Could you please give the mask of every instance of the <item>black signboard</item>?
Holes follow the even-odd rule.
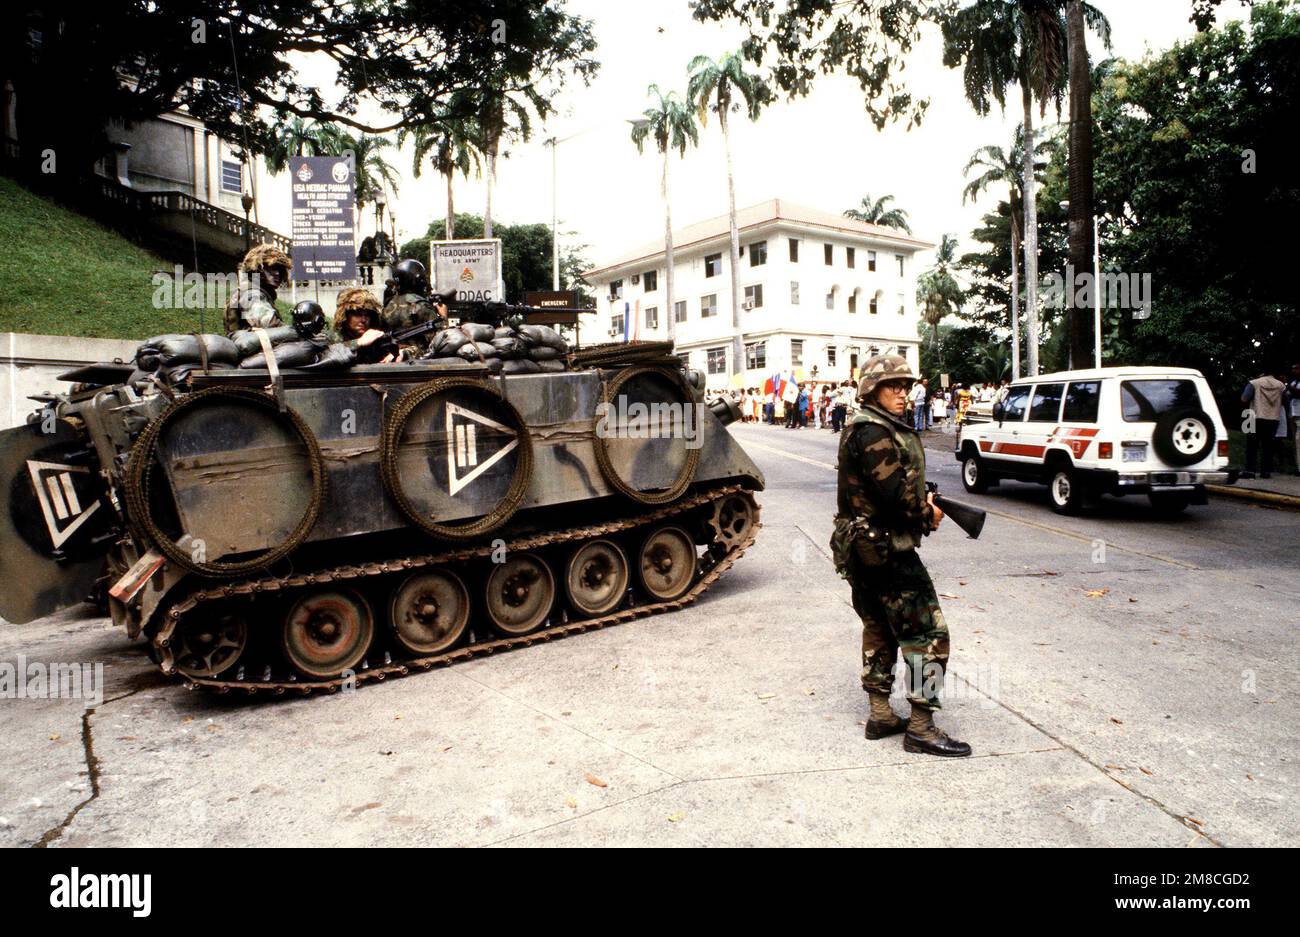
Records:
[[[523,305],[544,309],[548,307],[565,308],[573,308],[581,306],[581,297],[577,291],[528,291],[523,294]],[[526,319],[531,324],[548,325],[563,324],[576,325],[578,313],[570,312],[532,312],[527,314]],[[595,313],[594,308],[589,311]]]
[[[355,177],[351,157],[291,157],[290,162],[292,194],[293,279],[297,281],[318,280],[350,280],[356,278],[356,248],[354,230]]]

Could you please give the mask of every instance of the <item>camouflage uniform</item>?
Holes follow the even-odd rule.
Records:
[[[378,301],[370,291],[362,287],[351,287],[343,290],[338,294],[332,328],[331,341],[344,343],[353,351],[358,350],[357,341],[363,333],[354,333],[347,329],[347,316],[350,311],[362,310],[368,314],[368,328],[384,330],[381,312]]]
[[[840,573],[851,582],[853,606],[862,621],[862,684],[866,691],[890,694],[896,653],[901,650],[909,672],[908,696],[914,708],[937,709],[949,652],[949,636],[935,589],[916,548],[932,526],[933,513],[925,498],[925,455],[916,431],[873,404],[865,404],[842,433],[838,461],[837,540],[832,543]]]
[[[389,333],[432,320],[441,318],[435,305],[426,297],[417,293],[402,293],[393,297],[384,308],[382,314],[383,323],[382,328]],[[409,348],[414,356],[423,355],[432,343],[436,333],[427,333],[417,338],[409,339],[401,345],[405,349]]]
[[[283,266],[286,270],[286,278],[293,267],[290,258],[273,245],[261,244],[251,249],[240,262],[239,271],[246,277],[245,284],[231,295],[224,310],[224,323],[227,334],[245,328],[270,328],[284,325],[275,305],[277,296],[277,290],[259,275],[262,271],[273,266]]]

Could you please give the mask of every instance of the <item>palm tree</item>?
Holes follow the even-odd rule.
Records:
[[[736,216],[734,184],[728,125],[728,115],[734,106],[740,106],[735,97],[743,99],[749,119],[756,120],[763,106],[773,100],[773,92],[761,77],[745,70],[743,58],[739,52],[727,52],[716,61],[704,55],[696,56],[688,65],[689,77],[687,95],[689,103],[697,108],[701,125],[706,125],[708,112],[711,108],[718,116],[724,143],[727,171],[729,211],[731,288],[733,339],[733,373],[743,370],[743,339],[741,327],[738,271],[739,263],[739,240]]]
[[[1020,84],[1027,146],[1023,155],[1024,237],[1029,373],[1038,374],[1037,243],[1037,206],[1032,154],[1034,147],[1033,102],[1037,101],[1043,114],[1049,99],[1059,106],[1064,89],[1064,65],[1066,58],[1066,31],[1059,0],[978,0],[946,17],[941,24],[945,43],[944,63],[952,68],[963,63],[966,97],[979,115],[988,114],[991,98],[1004,108],[1007,89],[1013,84]]]
[[[385,151],[394,148],[394,141],[386,136],[366,134],[355,135],[332,125],[324,125],[321,130],[320,145],[321,152],[326,155],[352,154],[354,165],[356,204],[358,212],[386,188],[394,192],[399,188],[399,177],[396,168],[385,159]]]
[[[495,183],[497,162],[500,145],[503,139],[527,141],[531,135],[531,123],[529,113],[523,105],[506,95],[497,86],[484,91],[485,96],[476,126],[477,134],[472,144],[473,148],[483,155],[486,165],[486,203],[484,217],[484,238],[493,238],[492,197]]]
[[[454,240],[455,222],[453,183],[456,173],[468,176],[479,164],[478,152],[474,144],[477,131],[471,124],[455,117],[450,108],[438,114],[427,124],[399,132],[399,146],[409,133],[414,142],[413,175],[419,179],[426,158],[433,168],[445,178],[447,197],[447,211],[445,234],[447,240]]]
[[[327,126],[295,116],[280,126],[279,130],[274,133],[271,143],[264,156],[267,167],[272,173],[282,172],[286,167],[290,158],[296,156],[312,156],[321,154],[324,140],[331,134]]]
[[[844,217],[860,221],[898,229],[911,233],[906,211],[898,207],[885,209],[887,203],[895,200],[893,195],[886,195],[873,201],[869,194],[861,200],[861,208],[852,208],[843,212]]]
[[[966,185],[963,191],[963,205],[968,199],[972,200],[992,185],[1005,182],[1009,188],[1008,202],[1010,210],[1011,244],[1010,254],[1011,270],[1011,297],[1012,377],[1017,380],[1020,375],[1019,295],[1018,257],[1024,222],[1023,179],[1021,168],[1023,164],[1024,132],[1022,124],[1016,128],[1013,144],[1009,153],[996,146],[984,146],[975,151],[964,168],[963,174],[969,176],[973,170],[980,170],[980,174]],[[1035,181],[1040,180],[1047,163],[1036,161],[1039,156],[1046,157],[1050,148],[1048,141],[1044,140],[1035,145]]]
[[[643,112],[643,118],[633,122],[631,138],[640,153],[646,139],[652,136],[662,157],[661,190],[665,211],[666,285],[666,317],[668,339],[673,340],[675,333],[674,282],[674,255],[668,182],[670,150],[676,149],[683,158],[688,144],[698,145],[698,133],[695,120],[689,107],[671,90],[666,96],[655,83],[646,90],[653,104]]]
[[[1110,26],[1103,15],[1081,0],[1069,0],[1066,13],[1070,95],[1069,112],[1069,156],[1068,257],[1075,270],[1087,269],[1093,250],[1093,180],[1091,80],[1086,43],[1086,29],[1091,28],[1099,35],[1106,47],[1110,46]],[[1071,367],[1082,367],[1087,358],[1089,339],[1088,317],[1084,311],[1071,305],[1069,321]],[[1100,361],[1100,347],[1096,355]]]
[[[923,311],[922,318],[931,328],[931,340],[933,345],[940,346],[939,323],[946,315],[960,310],[965,295],[952,273],[951,268],[956,259],[957,241],[952,235],[944,234],[937,252],[935,265],[918,277],[917,300]]]

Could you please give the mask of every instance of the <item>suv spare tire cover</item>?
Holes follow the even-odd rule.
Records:
[[[1158,419],[1153,435],[1153,446],[1157,455],[1168,464],[1179,466],[1191,465],[1204,459],[1212,450],[1215,444],[1215,428],[1211,418],[1203,411],[1192,407],[1168,411]]]

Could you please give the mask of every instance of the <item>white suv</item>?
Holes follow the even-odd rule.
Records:
[[[1205,378],[1197,370],[1181,368],[1114,367],[1047,374],[1013,383],[993,408],[991,421],[966,423],[958,433],[955,450],[967,491],[979,493],[1006,477],[1048,484],[1052,507],[1059,513],[1077,513],[1087,495],[1146,493],[1156,511],[1176,513],[1192,503],[1205,504],[1205,483],[1235,483],[1237,471],[1228,469],[1228,435]]]

